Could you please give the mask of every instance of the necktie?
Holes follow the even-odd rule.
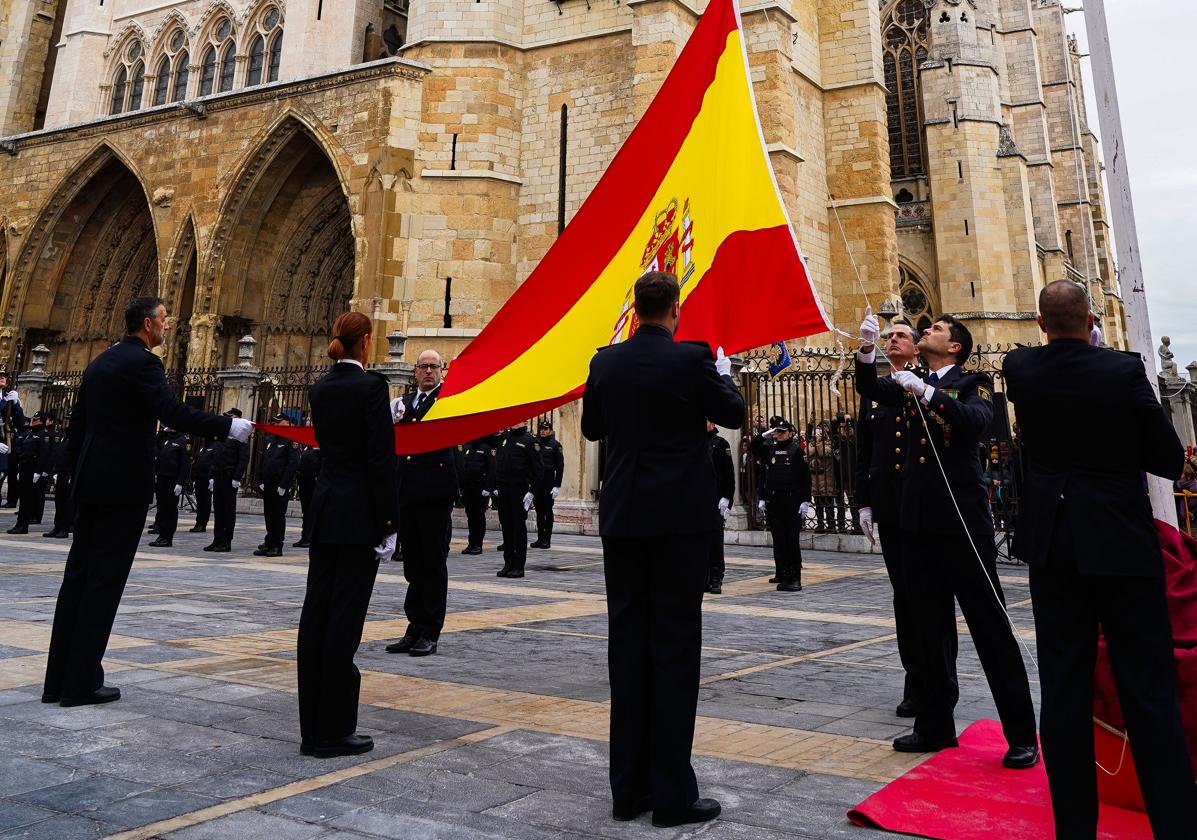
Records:
[[[929,376],[927,380],[927,384],[932,386],[936,385],[939,381],[939,376],[937,372],[932,372]]]
[[[426,393],[420,392],[417,397],[415,402],[413,408],[417,411],[422,407],[426,399]]]

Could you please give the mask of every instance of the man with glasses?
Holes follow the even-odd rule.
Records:
[[[409,584],[403,608],[409,623],[404,637],[386,647],[387,652],[423,656],[435,654],[447,607],[447,557],[451,532],[452,506],[459,496],[458,463],[459,452],[451,447],[424,453],[405,455],[398,458],[398,477],[400,508],[400,540],[403,546],[404,575]],[[439,353],[430,349],[420,353],[415,368],[417,391],[392,401],[392,416],[395,423],[420,422],[432,408],[440,392],[443,363]]]

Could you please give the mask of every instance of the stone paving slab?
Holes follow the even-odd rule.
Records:
[[[845,820],[847,809],[920,760],[892,752],[887,741],[910,727],[893,713],[904,681],[893,636],[892,596],[880,557],[807,550],[807,585],[802,593],[779,593],[764,581],[773,569],[769,549],[729,545],[725,596],[707,596],[695,765],[702,791],[723,801],[724,815],[711,825],[654,830],[646,816],[627,824],[611,821],[608,783],[606,633],[600,543],[593,537],[558,535],[551,550],[530,552],[527,578],[515,582],[494,577],[501,560],[490,541],[481,557],[462,556],[463,534],[455,534],[450,562],[450,614],[437,656],[421,659],[385,654],[384,643],[402,632],[405,585],[399,563],[380,569],[357,662],[364,676],[359,728],[376,739],[375,752],[325,761],[299,755],[293,645],[307,567],[302,552],[290,548],[282,559],[250,556],[262,534],[260,520],[244,515],[231,555],[202,553],[211,535],[179,533],[173,548],[147,550],[134,566],[105,666],[123,700],[107,706],[70,709],[40,703],[40,678],[67,542],[0,536],[0,838],[297,838],[411,838],[716,838],[764,840],[872,837]],[[966,628],[961,622],[959,727],[996,713]],[[1033,626],[1023,569],[1001,568],[1012,616],[1033,651]]]

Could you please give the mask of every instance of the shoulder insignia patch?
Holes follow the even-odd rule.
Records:
[[[988,401],[992,401],[992,396],[991,392],[987,389],[983,387],[978,387],[977,392],[979,397],[984,400]]]
[[[941,389],[944,394],[952,399],[959,399],[959,390],[954,388],[945,388]]]

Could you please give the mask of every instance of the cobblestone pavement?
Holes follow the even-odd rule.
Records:
[[[0,836],[67,840],[107,836],[126,838],[453,838],[831,838],[876,836],[846,822],[847,809],[919,761],[893,752],[888,741],[909,729],[893,712],[901,691],[888,583],[880,557],[808,551],[803,593],[778,593],[767,582],[772,566],[768,549],[729,546],[725,594],[705,598],[702,689],[694,757],[702,793],[722,800],[725,816],[699,828],[654,830],[646,816],[633,823],[612,822],[606,772],[607,685],[601,548],[597,538],[560,536],[548,551],[531,550],[525,580],[498,579],[493,532],[482,557],[462,557],[462,534],[455,535],[450,562],[450,612],[438,655],[422,659],[385,654],[384,643],[401,635],[404,583],[399,563],[380,569],[358,662],[363,674],[361,730],[375,737],[376,751],[361,757],[323,760],[299,756],[293,645],[305,581],[306,555],[296,548],[273,560],[250,555],[264,533],[259,517],[242,515],[232,555],[202,553],[211,534],[186,534],[187,520],[171,549],[144,549],[136,561],[104,664],[124,698],[107,706],[64,709],[38,702],[50,624],[68,541],[43,539],[37,526],[28,537],[0,536]],[[959,726],[996,714],[971,644],[961,624]],[[1002,569],[1013,618],[1030,644],[1032,623],[1025,570]],[[12,511],[0,513],[0,531],[10,526]]]

